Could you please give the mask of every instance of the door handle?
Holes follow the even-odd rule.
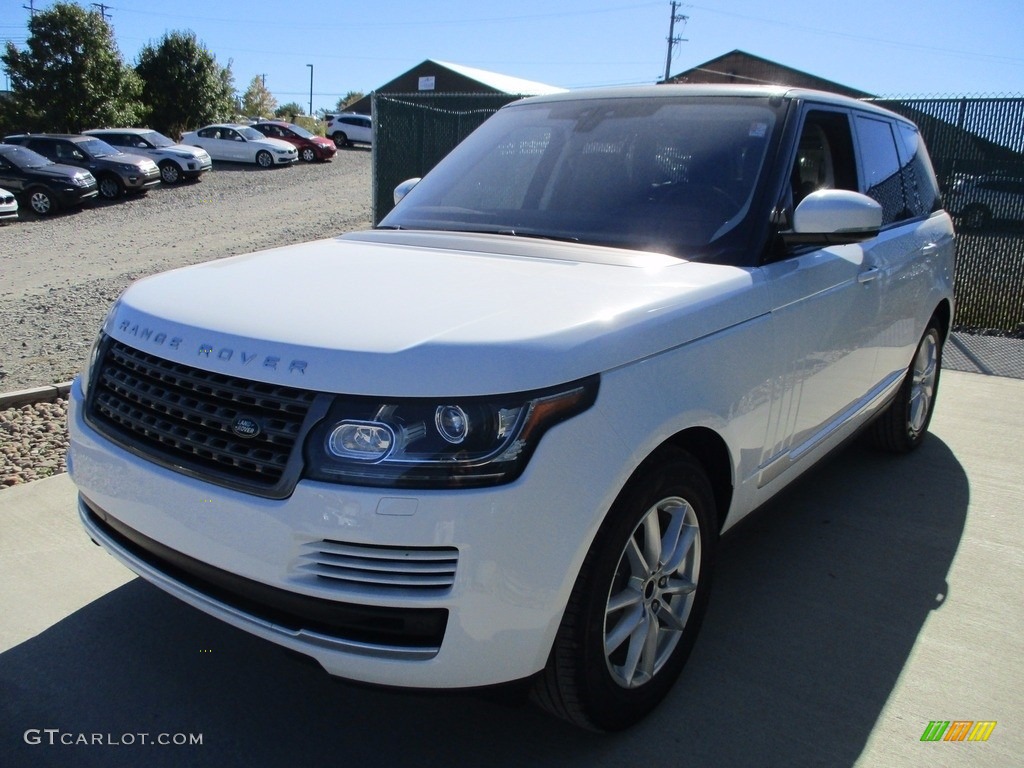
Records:
[[[864,284],[870,282],[876,279],[880,276],[880,271],[878,267],[869,267],[869,268],[859,273],[857,277],[857,283]]]

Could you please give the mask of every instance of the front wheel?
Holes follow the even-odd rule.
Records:
[[[895,398],[871,426],[867,434],[869,441],[874,447],[894,453],[907,453],[918,447],[925,437],[933,414],[941,369],[942,336],[934,321],[927,328],[918,345],[914,357]]]
[[[105,175],[99,179],[98,187],[100,196],[108,200],[116,200],[124,193],[124,187],[120,179],[115,176]]]
[[[690,454],[671,448],[653,459],[635,475],[616,501],[585,560],[571,596],[546,667],[535,682],[532,698],[544,709],[575,724],[595,730],[620,730],[640,720],[664,698],[680,673],[696,639],[707,603],[717,530],[714,497],[703,467]]]
[[[28,205],[37,215],[44,216],[54,214],[60,208],[56,198],[47,190],[43,188],[34,188],[28,192]]]
[[[256,161],[259,166],[263,168],[270,168],[273,164],[273,158],[269,151],[260,151],[256,156]]]
[[[161,163],[159,167],[162,181],[168,184],[176,184],[180,182],[182,178],[182,172],[178,165],[172,161],[168,160]]]
[[[301,150],[300,156],[302,160],[307,163],[313,163],[317,158],[316,152],[312,148],[306,147]]]

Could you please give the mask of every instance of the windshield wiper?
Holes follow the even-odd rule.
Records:
[[[518,231],[514,229],[500,229],[495,231],[498,234],[524,238],[539,239],[561,242],[568,242],[579,243],[581,238],[570,236],[561,236],[531,232]]]

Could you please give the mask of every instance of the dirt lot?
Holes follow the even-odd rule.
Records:
[[[199,182],[170,187],[159,186],[143,197],[130,197],[114,203],[96,202],[79,211],[42,219],[23,210],[21,220],[0,228],[0,393],[67,381],[78,372],[110,304],[135,279],[168,269],[252,251],[331,236],[369,226],[371,215],[370,152],[364,148],[340,151],[333,162],[265,170],[241,165],[219,164]]]

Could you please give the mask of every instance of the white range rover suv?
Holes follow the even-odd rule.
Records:
[[[858,432],[889,452],[908,452],[924,440],[934,406],[943,347],[953,316],[953,230],[916,126],[876,106],[822,93],[769,87],[659,86],[561,94],[522,100],[500,110],[411,190],[375,230],[184,268],[138,281],[113,306],[71,399],[69,463],[85,528],[93,540],[158,587],[217,618],[315,659],[333,675],[386,686],[459,689],[524,680],[544,708],[584,727],[611,730],[630,726],[662,700],[690,653],[705,611],[718,536]]]

